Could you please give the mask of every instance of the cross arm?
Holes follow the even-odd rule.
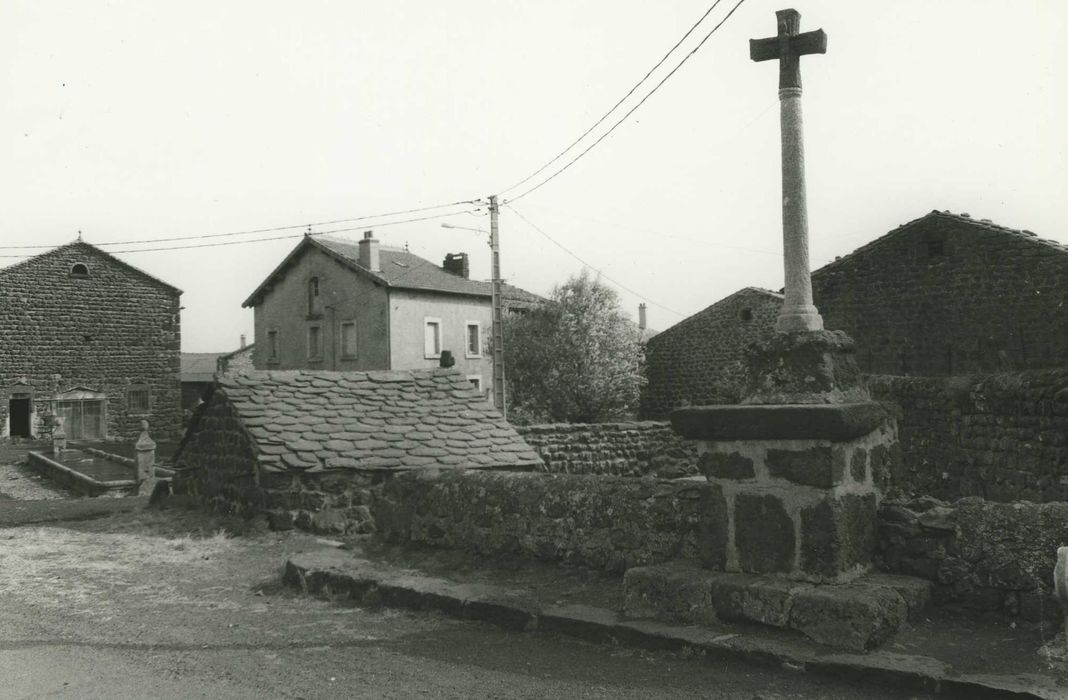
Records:
[[[824,54],[827,49],[827,34],[821,29],[800,34],[782,37],[777,36],[763,39],[750,40],[750,52],[751,60],[759,62],[769,60],[783,58],[781,39],[785,39],[787,53],[797,56],[817,53]]]

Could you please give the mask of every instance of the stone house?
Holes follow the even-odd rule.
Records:
[[[241,348],[223,355],[218,358],[216,371],[221,374],[230,373],[230,374],[247,372],[254,370],[253,358],[254,348],[254,344],[245,344],[245,335],[241,335]]]
[[[541,459],[459,371],[441,369],[369,372],[263,371],[218,375],[216,388],[194,416],[175,457],[177,491],[191,493],[218,508],[237,513],[266,513],[274,527],[301,527],[318,531],[365,532],[374,528],[369,508],[372,488],[397,472],[415,469],[456,468],[527,470],[541,466]]]
[[[217,366],[221,353],[180,353],[180,360],[181,404],[183,411],[193,411],[214,387],[214,378]]]
[[[467,254],[448,254],[440,267],[406,250],[384,247],[367,232],[359,242],[307,235],[249,297],[243,305],[255,309],[255,349],[252,359],[256,368],[277,370],[300,369],[356,371],[436,368],[445,353],[451,353],[456,369],[487,397],[492,390],[492,357],[489,347],[491,332],[491,284],[470,279]],[[539,297],[506,285],[504,303],[521,311]]]
[[[0,424],[6,437],[45,437],[50,433],[56,416],[63,416],[66,433],[74,440],[135,439],[142,420],[148,420],[155,435],[175,438],[181,425],[179,370],[180,320],[180,291],[88,243],[78,240],[0,270]]]
[[[865,373],[904,376],[948,376],[1068,366],[1068,248],[1030,233],[957,214],[935,211],[902,226],[813,272],[813,297],[828,329],[845,330],[856,342],[858,364]],[[781,297],[765,291],[765,304],[752,306],[753,318],[746,318],[744,297],[754,297],[744,289],[660,333],[647,344],[648,385],[643,396],[643,417],[662,417],[681,405],[723,402],[737,378],[742,354],[748,342],[771,335]]]
[[[643,417],[664,419],[673,408],[711,403],[730,403],[738,400],[737,389],[744,373],[743,356],[747,345],[772,333],[783,295],[765,289],[747,287],[721,300],[670,328],[651,337],[645,344],[645,368],[648,384],[642,388],[640,412]]]

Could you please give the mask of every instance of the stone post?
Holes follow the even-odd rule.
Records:
[[[64,428],[64,418],[56,416],[55,419],[55,426],[52,433],[53,451],[54,456],[58,459],[62,457],[63,452],[66,448],[67,444],[67,435]]]
[[[779,89],[781,114],[782,170],[782,213],[784,252],[785,291],[783,305],[776,323],[776,330],[780,332],[823,330],[823,321],[813,302],[809,256],[809,243],[804,162],[801,97],[802,90],[799,86]]]
[[[1053,577],[1054,591],[1065,617],[1065,653],[1068,654],[1068,547],[1059,547],[1057,551],[1057,562],[1055,566]]]
[[[155,474],[155,455],[156,445],[155,441],[150,438],[148,431],[148,422],[142,419],[141,424],[142,431],[135,445],[137,468],[137,475],[136,479],[140,485],[144,485],[148,481],[154,480]]]

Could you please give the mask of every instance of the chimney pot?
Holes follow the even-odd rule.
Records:
[[[373,272],[381,272],[380,262],[379,241],[373,237],[373,232],[369,230],[364,232],[364,238],[358,242],[358,263],[363,267]]]
[[[644,302],[639,304],[638,313],[638,321],[639,329],[644,330],[647,328],[646,310],[646,305]]]
[[[240,338],[240,346],[239,344],[240,349],[244,349],[246,346],[246,335],[241,333]]]

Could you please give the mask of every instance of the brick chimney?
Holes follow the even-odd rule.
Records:
[[[379,248],[379,241],[372,237],[373,232],[369,230],[364,232],[364,238],[358,242],[358,261],[359,265],[373,272],[381,272]]]
[[[452,274],[468,279],[470,274],[469,265],[469,258],[467,253],[456,253],[458,254],[448,253],[445,257],[442,265],[443,269]]]
[[[646,305],[644,302],[639,304],[638,311],[638,325],[640,330],[644,330],[647,328],[646,309]]]

